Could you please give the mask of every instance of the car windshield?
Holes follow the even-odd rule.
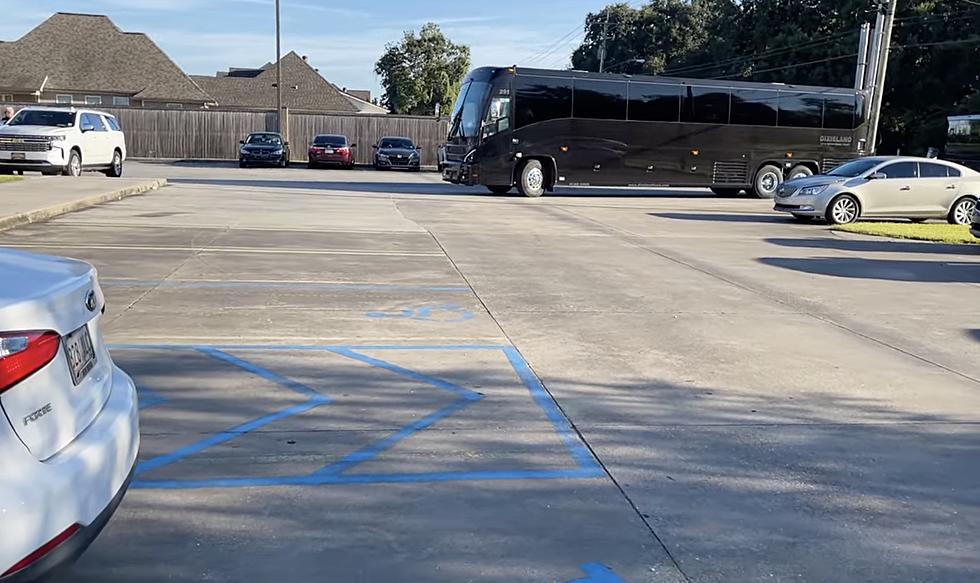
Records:
[[[827,175],[842,177],[856,177],[865,173],[882,162],[878,159],[863,159],[846,163],[830,171]]]
[[[341,136],[317,136],[314,141],[314,146],[343,147],[347,145],[347,141],[345,137]]]
[[[20,110],[11,120],[8,124],[10,126],[37,126],[60,127],[73,127],[77,113],[60,111],[30,110]]]
[[[282,140],[280,136],[272,134],[251,134],[246,141],[246,143],[254,145],[282,145]]]
[[[404,149],[413,149],[414,145],[411,140],[400,138],[386,138],[381,140],[379,147],[381,148]]]

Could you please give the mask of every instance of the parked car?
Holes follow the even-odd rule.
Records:
[[[38,171],[44,174],[61,174],[78,177],[83,171],[92,170],[100,171],[111,177],[122,177],[126,152],[125,137],[115,117],[103,112],[85,109],[34,107],[24,107],[5,125],[0,127],[0,171]]]
[[[100,331],[105,302],[93,266],[80,261],[0,249],[0,281],[4,281],[0,302],[0,414],[0,519],[5,536],[0,541],[0,579],[4,581],[34,581],[78,557],[98,535],[123,499],[133,474],[139,448],[138,401],[133,381],[113,363]]]
[[[974,210],[971,223],[971,232],[975,238],[980,238],[980,204]]]
[[[353,168],[355,163],[353,150],[357,145],[350,143],[345,135],[319,135],[314,138],[308,152],[308,167],[313,168],[323,165],[328,165]]]
[[[283,167],[288,167],[290,158],[289,143],[284,141],[280,133],[267,132],[251,133],[247,138],[241,141],[239,165],[243,168],[253,165],[271,165]]]
[[[799,220],[822,218],[833,224],[851,223],[863,217],[890,218],[906,218],[917,222],[929,219],[944,219],[953,224],[966,225],[970,223],[980,192],[980,173],[955,163],[934,159],[911,157],[869,157],[845,163],[824,175],[789,180],[777,189],[774,210],[791,214]]]
[[[376,149],[374,165],[376,169],[400,169],[416,171],[420,171],[420,148],[413,143],[411,139],[402,137],[384,137],[373,147]]]

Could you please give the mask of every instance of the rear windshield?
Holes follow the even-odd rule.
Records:
[[[280,136],[272,134],[251,134],[246,141],[248,144],[263,145],[281,145],[282,143]]]
[[[880,159],[863,159],[846,163],[830,171],[828,175],[843,177],[856,177],[870,170],[882,162]]]
[[[410,149],[414,148],[414,144],[411,140],[402,138],[383,138],[378,147],[383,148]]]
[[[321,146],[342,147],[347,145],[347,139],[343,136],[317,136],[314,141],[314,145]]]
[[[57,111],[33,110],[21,110],[12,118],[8,124],[10,126],[37,126],[60,127],[73,127],[75,122],[76,113]]]

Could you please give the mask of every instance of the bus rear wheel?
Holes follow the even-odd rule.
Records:
[[[768,164],[761,167],[756,175],[753,187],[752,192],[757,198],[766,199],[770,199],[774,198],[777,190],[783,181],[783,175],[782,170],[777,166]]]
[[[518,182],[518,188],[521,194],[530,198],[536,198],[542,196],[545,190],[545,182],[546,176],[541,162],[537,160],[529,160],[523,166],[520,173],[520,178]]]
[[[711,188],[712,192],[719,197],[726,198],[733,198],[738,196],[740,192],[740,189],[734,188]]]

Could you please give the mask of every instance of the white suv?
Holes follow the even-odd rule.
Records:
[[[0,170],[31,170],[49,174],[61,173],[70,176],[79,176],[83,170],[98,170],[111,177],[122,177],[126,149],[124,135],[115,117],[107,113],[91,110],[68,108],[27,107],[18,111],[8,124],[0,126]]]

